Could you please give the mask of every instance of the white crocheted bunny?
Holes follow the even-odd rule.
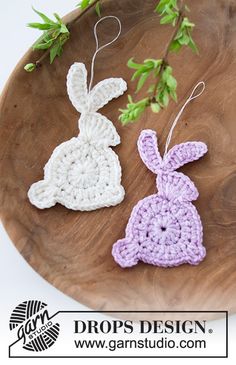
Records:
[[[74,63],[69,70],[67,78],[67,88],[70,99],[73,105],[81,114],[79,121],[80,134],[68,141],[56,147],[44,169],[44,180],[34,183],[29,190],[28,195],[31,203],[40,209],[49,208],[59,203],[72,210],[91,211],[99,208],[118,205],[123,199],[125,194],[124,189],[121,185],[121,169],[118,157],[109,146],[117,146],[120,142],[120,138],[112,122],[96,111],[101,108],[111,100],[120,96],[127,90],[127,84],[122,78],[110,78],[99,82],[89,93],[87,85],[87,71],[84,63]]]

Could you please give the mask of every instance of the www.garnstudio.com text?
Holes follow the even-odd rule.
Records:
[[[206,321],[192,321],[188,320],[184,321],[177,320],[173,321],[168,320],[164,321],[157,320],[153,321],[142,320],[135,324],[131,321],[126,320],[126,321],[115,320],[111,321],[106,320],[99,322],[92,320],[87,321],[75,320],[74,323],[74,334],[81,334],[85,333],[90,334],[111,334],[130,334],[134,333],[145,334],[177,334],[199,334],[197,333],[205,334],[206,330]],[[143,339],[124,339],[94,340],[74,340],[75,346],[78,349],[109,349],[109,351],[114,351],[117,349],[160,349],[167,348],[171,349],[176,348],[192,348],[201,349],[206,348],[206,341],[202,339],[175,341],[159,335],[157,339],[149,339],[146,337]]]
[[[161,337],[160,339],[156,340],[151,340],[147,338],[140,340],[135,340],[131,339],[127,340],[108,340],[110,341],[102,340],[76,340],[74,341],[76,349],[109,349],[109,351],[114,351],[117,349],[171,349],[178,348],[187,349],[185,348],[191,349],[195,348],[196,349],[201,349],[206,348],[206,341],[198,339],[199,340],[182,340],[177,342],[173,340],[169,340],[165,337]]]

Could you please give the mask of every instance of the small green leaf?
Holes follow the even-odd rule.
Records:
[[[177,41],[179,40],[176,40],[172,41],[170,45],[169,50],[173,52],[177,52],[181,49],[182,45]]]
[[[133,103],[133,100],[131,95],[128,95],[128,99],[129,103]]]
[[[171,75],[169,75],[166,82],[168,86],[171,90],[175,90],[177,87],[177,82],[175,78]]]
[[[153,93],[155,89],[155,84],[151,84],[153,85],[150,85],[148,89],[148,93]]]
[[[167,81],[169,77],[172,73],[172,67],[168,66],[166,66],[162,74],[162,79],[166,84],[167,82]]]
[[[52,64],[56,56],[60,56],[62,52],[62,48],[60,42],[56,42],[56,43],[50,50],[50,63]]]
[[[162,107],[167,107],[169,102],[169,94],[168,90],[162,82],[159,82],[158,92],[156,96],[156,100],[160,105]]]
[[[29,63],[25,65],[24,68],[25,71],[30,72],[34,71],[36,68],[36,64],[32,63]]]
[[[58,14],[56,13],[54,13],[54,17],[55,17],[59,24],[63,24],[62,20]]]
[[[60,33],[69,33],[69,31],[66,25],[62,23],[60,29]]]
[[[190,8],[185,4],[185,6],[184,6],[186,11],[189,12],[190,12]]]
[[[169,95],[167,91],[165,90],[163,94],[162,101],[164,107],[167,107],[169,103]]]
[[[176,102],[177,102],[177,94],[175,90],[170,90],[170,95],[172,99]]]
[[[77,5],[83,10],[87,8],[90,3],[90,0],[82,0],[80,4]]]
[[[162,63],[162,59],[156,59],[158,60],[154,59],[146,59],[144,62],[145,64],[150,66],[150,68],[158,68]]]
[[[50,40],[50,41],[43,43],[35,43],[33,46],[33,50],[39,49],[43,50],[47,49],[51,47],[53,43],[53,40]]]
[[[168,24],[173,22],[176,17],[174,14],[169,14],[171,15],[167,15],[162,18],[161,17],[160,24]]]
[[[140,78],[138,82],[136,92],[140,91],[148,77],[149,76],[149,72],[145,72],[147,73],[143,73]]]
[[[187,27],[188,28],[192,28],[196,25],[194,23],[190,22],[188,18],[186,17],[184,17],[183,22],[182,20],[181,27],[182,29]]]
[[[163,12],[170,1],[168,0],[160,0],[158,4],[155,9],[156,12],[160,14]]]
[[[128,96],[128,100],[129,102],[127,105],[127,109],[120,109],[121,113],[121,114],[119,117],[120,120],[123,125],[125,125],[138,119],[147,107],[149,104],[149,98],[145,98],[141,100],[136,103],[133,102],[131,96]]]
[[[60,32],[60,30],[56,30],[53,34],[49,31],[44,32],[44,34],[35,42],[33,46],[33,50],[38,49],[46,49],[50,48],[53,43],[55,37],[53,36],[55,32],[57,37],[58,36]]]
[[[130,58],[127,63],[127,65],[129,68],[136,69],[138,70],[142,65],[143,64],[138,64],[133,61],[134,59],[135,58]]]
[[[199,54],[198,48],[197,47],[195,43],[191,37],[190,37],[188,45],[192,50],[194,52],[198,54]]]
[[[101,17],[101,14],[100,3],[98,2],[95,7],[95,10],[98,16]]]
[[[55,28],[55,25],[48,24],[44,23],[28,23],[28,25],[26,26],[33,28],[35,28],[41,30],[47,30]]]
[[[45,33],[44,38],[44,39],[46,42],[51,40],[55,40],[60,34],[63,34],[63,32],[61,32],[61,28],[59,28],[57,29],[52,32]],[[66,34],[68,33],[69,34],[68,28]]]
[[[178,40],[179,44],[184,45],[188,45],[190,40],[189,36],[187,34],[183,34],[182,37],[181,36]]]
[[[131,81],[133,81],[137,78],[142,74],[142,71],[141,70],[137,70],[133,75],[131,79]]]
[[[159,113],[159,112],[161,109],[160,105],[157,103],[151,103],[151,108],[154,113]]]
[[[179,29],[176,36],[175,35],[175,40],[177,40],[183,36],[183,31],[180,29]],[[185,30],[184,29],[184,31],[185,31]]]
[[[45,23],[52,24],[54,24],[54,22],[44,14],[38,11],[33,7],[32,6],[33,11],[39,15]]]

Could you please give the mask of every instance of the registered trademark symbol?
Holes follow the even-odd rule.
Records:
[[[213,329],[209,329],[208,331],[211,335],[213,333]]]

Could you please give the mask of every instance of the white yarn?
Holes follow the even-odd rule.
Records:
[[[94,77],[94,70],[95,60],[98,53],[102,50],[116,41],[119,37],[121,33],[122,28],[120,20],[115,16],[106,16],[97,21],[97,22],[94,27],[94,34],[96,45],[96,50],[93,56],[91,66],[91,77],[89,87],[89,93],[91,90]],[[118,34],[117,35],[114,39],[100,47],[99,48],[99,44],[97,32],[97,28],[99,24],[100,23],[108,19],[114,19],[118,22],[119,28]]]
[[[111,78],[101,81],[90,91],[87,86],[87,71],[85,65],[81,63],[74,63],[70,68],[67,77],[67,88],[69,97],[73,105],[81,114],[79,121],[79,125],[80,133],[78,137],[74,137],[70,140],[63,143],[56,148],[44,169],[44,179],[32,185],[28,192],[28,196],[32,204],[41,209],[49,208],[59,203],[72,210],[89,211],[104,207],[113,206],[118,204],[123,200],[125,193],[124,189],[121,184],[121,168],[118,157],[109,146],[115,146],[120,143],[120,138],[112,122],[96,111],[101,108],[114,98],[117,98],[125,92],[127,88],[126,82],[120,78]],[[96,51],[92,61],[91,78],[90,83],[92,86],[94,61],[97,53],[106,46],[118,38],[120,31],[117,37],[111,42],[99,48],[96,30],[98,24],[104,19],[100,19],[96,24],[94,28],[94,32],[96,41]],[[118,18],[112,16],[104,18],[115,18],[120,22]]]
[[[205,88],[205,83],[202,81],[200,81],[194,88],[190,95],[180,110],[175,119],[173,123],[167,138],[165,148],[164,156],[166,156],[167,152],[168,152],[168,148],[170,144],[171,139],[173,134],[173,132],[185,108],[189,102],[198,97],[204,92]],[[199,87],[200,85],[202,88],[200,92],[198,94],[194,95],[194,94]]]

